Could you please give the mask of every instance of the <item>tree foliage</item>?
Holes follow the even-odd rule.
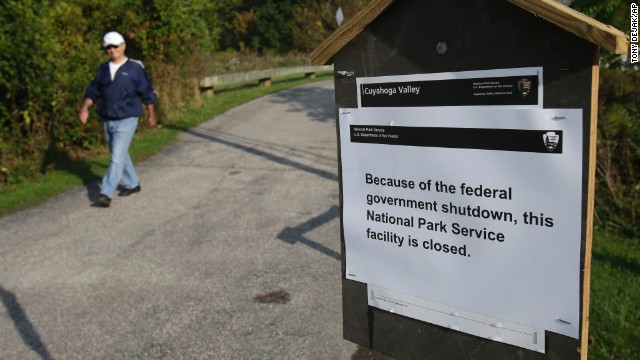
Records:
[[[596,221],[599,225],[621,230],[625,235],[640,236],[640,92],[640,77],[637,66],[630,63],[629,59],[603,50],[601,58],[601,67],[599,92],[596,197]],[[609,24],[623,31],[628,31],[630,22],[630,2],[623,0],[575,0],[570,6],[604,23]]]
[[[0,95],[0,109],[1,125],[0,129],[2,172],[9,175],[12,164],[19,176],[28,171],[38,171],[43,161],[36,162],[32,159],[43,160],[46,154],[64,153],[75,145],[86,145],[97,137],[94,132],[75,126],[75,106],[69,106],[78,102],[92,66],[99,58],[90,45],[83,41],[82,35],[89,25],[82,16],[82,9],[72,2],[60,1],[18,1],[3,3],[0,12],[2,22],[0,36]]]
[[[640,221],[640,109],[640,74],[636,72],[627,72],[605,69],[602,73],[600,90],[598,155],[597,168],[598,179],[597,208],[597,219],[602,223],[624,231],[631,234],[637,234]]]
[[[83,0],[4,0],[0,5],[0,184],[18,181],[102,147],[102,132],[97,121],[90,122],[91,126],[80,126],[76,116],[85,90],[99,63],[107,59],[100,45],[103,34],[112,30],[120,31],[127,41],[127,55],[144,62],[159,96],[160,122],[169,122],[172,116],[191,104],[195,79],[203,76],[208,63],[227,48],[245,54],[281,54],[289,52],[308,52],[314,49],[336,29],[335,12],[340,6],[347,20],[366,4],[369,0],[195,0],[183,1],[161,0],[113,0],[106,2]],[[639,99],[636,90],[640,84],[637,69],[630,66],[628,59],[603,51],[600,93],[596,217],[598,223],[639,234],[640,158]],[[619,29],[628,29],[630,13],[627,0],[566,0],[573,8]]]
[[[5,0],[0,5],[0,185],[40,173],[57,164],[75,158],[102,145],[102,133],[96,121],[89,126],[79,126],[77,114],[84,92],[99,63],[107,59],[100,45],[103,34],[113,30],[121,32],[127,41],[127,56],[144,62],[158,92],[161,121],[168,121],[173,114],[188,106],[193,95],[194,80],[203,75],[205,64],[216,51],[231,49],[250,52],[283,52],[306,50],[322,42],[322,37],[300,32],[307,27],[307,17],[296,17],[303,7],[318,11],[317,1],[305,0],[197,0],[183,1],[161,0],[112,0],[106,3],[87,0]],[[333,29],[331,21],[327,19],[317,31],[326,35]],[[324,3],[326,14],[336,10],[337,3]],[[345,4],[363,3],[363,0],[344,0]]]

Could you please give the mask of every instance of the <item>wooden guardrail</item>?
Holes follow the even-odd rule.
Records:
[[[241,83],[253,82],[258,81],[260,86],[267,87],[271,85],[272,79],[284,77],[299,74],[303,74],[307,77],[315,77],[316,73],[333,71],[333,65],[326,65],[324,66],[302,66],[281,68],[277,68],[236,73],[232,73],[208,76],[200,80],[199,85],[200,91],[203,95],[212,96],[216,87],[223,85]]]

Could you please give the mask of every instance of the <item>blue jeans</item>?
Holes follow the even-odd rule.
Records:
[[[110,163],[107,171],[102,181],[101,194],[105,195],[111,198],[121,180],[125,188],[134,188],[139,184],[137,175],[134,168],[129,153],[129,148],[138,123],[138,117],[132,117],[119,120],[104,120],[103,124],[110,153]]]

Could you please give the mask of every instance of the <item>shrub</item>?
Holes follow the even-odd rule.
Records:
[[[596,219],[597,224],[621,230],[627,235],[640,235],[640,95],[637,91],[640,86],[640,74],[636,72],[628,72],[620,70],[602,69],[599,93],[598,136],[597,154]]]

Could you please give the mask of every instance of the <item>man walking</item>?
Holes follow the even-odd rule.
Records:
[[[98,102],[99,104],[97,112],[102,119],[106,138],[110,153],[110,163],[107,171],[102,181],[101,189],[97,204],[103,207],[109,207],[114,193],[121,181],[124,187],[120,192],[119,196],[127,196],[140,191],[141,187],[131,159],[129,153],[129,148],[138,123],[138,118],[144,113],[141,102],[146,105],[148,112],[148,123],[150,127],[154,127],[156,123],[154,105],[157,98],[141,62],[126,58],[125,53],[126,45],[123,36],[116,32],[109,32],[104,37],[103,45],[110,59],[99,66],[95,77],[86,91],[80,117],[82,124],[86,124],[89,114],[89,107]]]

